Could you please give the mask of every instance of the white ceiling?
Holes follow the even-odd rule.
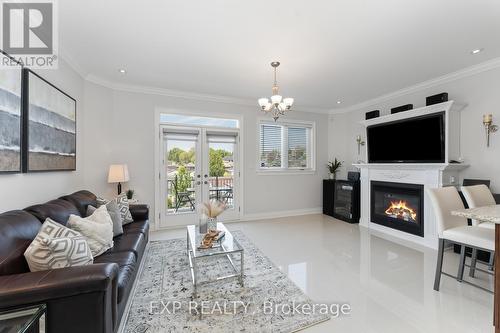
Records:
[[[500,2],[496,0],[343,0],[308,1],[304,0],[199,0],[65,0],[59,2],[60,45],[67,56],[89,75],[111,82],[241,98],[254,99],[271,94],[272,72],[269,63],[274,60],[281,61],[278,77],[282,95],[295,97],[297,105],[329,109],[338,107],[336,100],[342,100],[342,107],[355,104],[500,56]],[[484,48],[478,55],[471,55],[470,50]],[[119,74],[118,68],[127,68],[127,75]]]

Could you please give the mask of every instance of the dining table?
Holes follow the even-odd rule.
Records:
[[[495,329],[495,333],[500,333],[500,273],[497,268],[500,267],[500,205],[493,205],[489,206],[486,206],[466,209],[454,210],[450,214],[463,217],[470,219],[476,220],[480,222],[489,222],[495,224],[495,236],[494,275],[494,305],[493,320]]]

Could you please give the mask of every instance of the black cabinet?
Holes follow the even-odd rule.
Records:
[[[341,220],[351,223],[359,223],[360,213],[360,188],[359,181],[341,180],[323,180],[323,213]]]
[[[333,211],[334,207],[333,205],[334,199],[335,185],[335,181],[333,180],[323,180],[323,214],[331,216],[333,216]]]

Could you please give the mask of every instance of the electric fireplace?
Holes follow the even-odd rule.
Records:
[[[402,183],[371,181],[371,222],[422,237],[424,236],[424,221],[423,217],[424,211],[424,185]]]

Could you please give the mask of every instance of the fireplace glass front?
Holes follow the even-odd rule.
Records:
[[[375,223],[413,234],[422,237],[424,236],[423,209],[424,200],[423,193],[423,185],[415,184],[371,181],[371,221]]]

